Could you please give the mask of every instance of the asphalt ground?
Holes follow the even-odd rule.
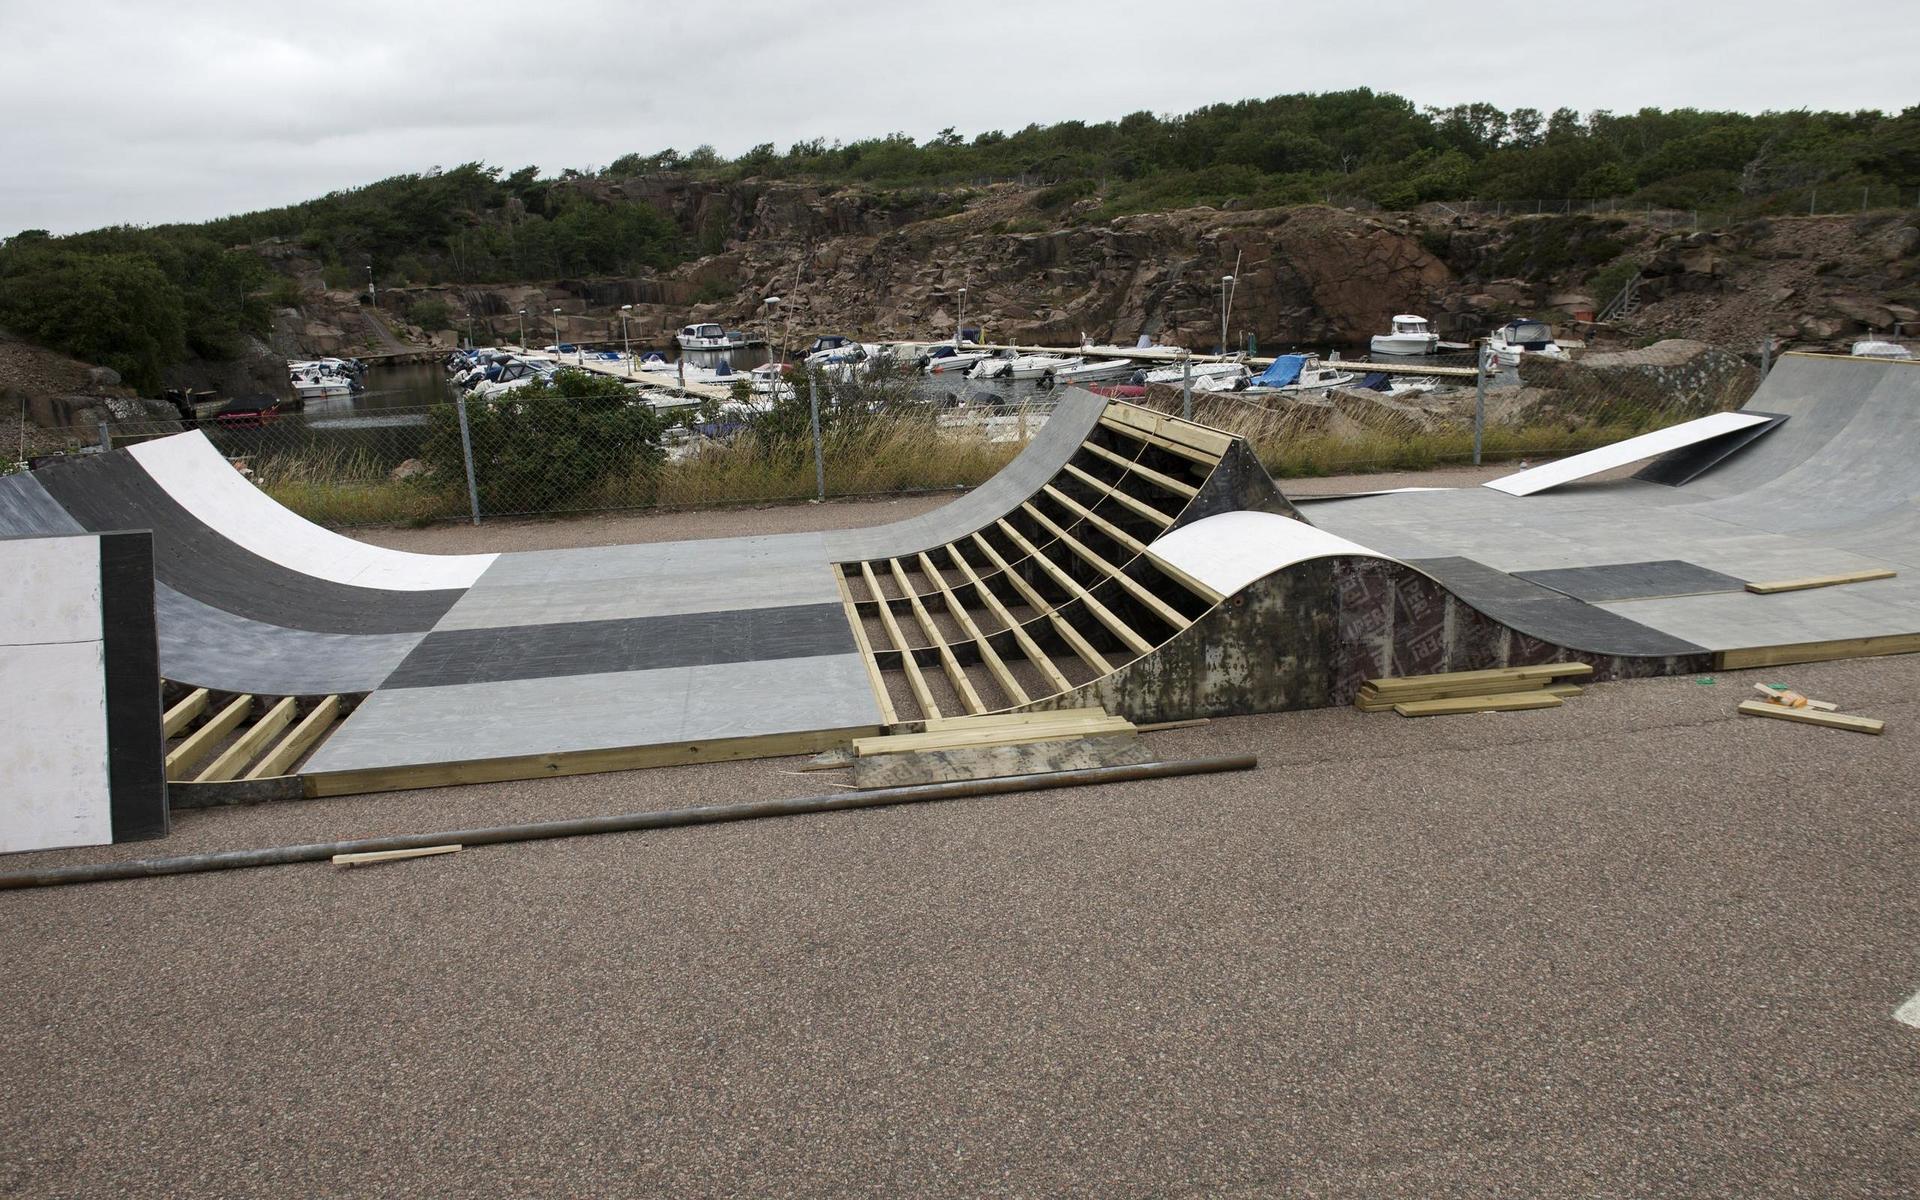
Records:
[[[1920,655],[1595,686],[1559,710],[1412,720],[1345,709],[1242,718],[1148,736],[1161,758],[1256,752],[1256,772],[489,848],[357,869],[319,864],[0,894],[0,1196],[1049,1196],[1905,1196],[1920,1193],[1920,1032],[1891,1015],[1920,985],[1920,840],[1916,832]],[[771,760],[184,813],[166,842],[6,857],[5,867],[129,858],[820,793],[844,777]],[[1734,715],[1755,680],[1781,681],[1889,724],[1879,738]],[[707,530],[795,518],[752,511],[711,518]]]

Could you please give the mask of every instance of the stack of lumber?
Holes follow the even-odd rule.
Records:
[[[912,751],[939,750],[1006,745],[1136,732],[1135,726],[1125,718],[1113,716],[1098,706],[1090,708],[926,719],[921,733],[893,734],[853,739],[852,747],[855,757]]]
[[[1559,707],[1564,697],[1580,693],[1580,687],[1566,681],[1591,675],[1592,669],[1589,664],[1568,662],[1418,676],[1378,678],[1364,682],[1355,699],[1356,707],[1367,712],[1393,711],[1407,717]]]

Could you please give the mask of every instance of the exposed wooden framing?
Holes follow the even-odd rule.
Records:
[[[307,796],[315,797],[584,774],[708,762],[817,753],[859,737],[877,735],[882,731],[875,725],[673,744],[625,747],[302,775]]]
[[[1877,568],[1847,573],[1765,582],[1750,582],[1745,585],[1745,591],[1760,594],[1771,594],[1828,587],[1897,577],[1892,569]]]
[[[1022,504],[1022,510],[1050,531],[1079,558],[1116,581],[1122,589],[1178,632],[1190,623],[1187,618],[1137,580],[1125,574],[1123,568],[1103,558],[1038,509],[1030,501]]]
[[[870,563],[863,561],[860,565],[864,581],[870,592],[880,599],[878,612],[892,649],[899,650],[904,671],[917,704],[922,708],[922,716],[940,716],[940,712],[895,619],[875,576]]]
[[[1536,690],[1526,692],[1464,697],[1457,697],[1405,702],[1394,705],[1394,711],[1404,717],[1414,717],[1485,712],[1497,712],[1559,707],[1562,703],[1561,697]]]
[[[1002,712],[973,716],[951,717],[931,719],[922,723],[925,732],[962,731],[1004,727],[1027,727],[1074,723],[1094,719],[1103,719],[1112,715],[1103,706],[1094,705],[1085,707],[1015,712]]]
[[[976,644],[982,660],[1010,702],[1016,705],[1028,703],[1028,695],[947,584],[938,568],[924,551],[917,554],[922,573],[936,583],[947,610],[962,629]]]
[[[1089,591],[1003,518],[996,522],[999,529],[1056,582],[1080,599],[1103,625],[1139,656],[1152,652],[1153,645],[1092,595]],[[1030,504],[1023,506],[1026,511],[1033,512]]]
[[[1082,448],[1125,469],[1162,488],[1189,500],[1198,494],[1198,488],[1168,476],[1091,442],[1084,442]]]
[[[209,689],[199,687],[165,712],[163,719],[163,738],[171,738],[182,732],[193,719],[208,708],[210,697]]]
[[[901,591],[908,596],[912,611],[930,645],[934,647],[949,680],[969,713],[983,713],[985,706],[948,643],[918,595],[910,589],[904,569],[897,558],[889,558],[889,567]]]
[[[884,721],[891,726],[897,718],[892,701],[865,630],[858,607],[853,598],[843,569],[836,565],[833,570],[857,647],[867,671],[871,688]]]
[[[1884,724],[1881,720],[1813,709],[1794,709],[1762,700],[1752,700],[1739,703],[1738,710],[1743,715],[1766,717],[1876,735],[1883,732]]]
[[[1134,727],[1126,718],[1101,715],[1083,718],[1070,722],[1055,722],[1033,725],[1000,725],[971,729],[946,729],[913,734],[897,734],[855,739],[852,744],[855,757],[936,749],[1005,745],[1119,733],[1133,733]]]
[[[184,780],[190,771],[202,761],[224,737],[242,722],[253,706],[254,698],[251,694],[243,694],[234,699],[166,756],[165,775],[169,781]]]
[[[340,704],[338,695],[329,695],[315,705],[302,720],[260,759],[242,778],[249,780],[271,778],[285,774],[299,758],[329,730],[339,714]]]
[[[1208,467],[1217,465],[1220,455],[1195,448],[1113,419],[1112,415],[1102,415],[1100,425],[1124,437],[1165,451]]]
[[[235,779],[279,732],[290,724],[297,711],[297,700],[292,696],[281,700],[238,738],[192,781],[199,783],[220,782]]]
[[[1147,544],[1099,515],[1092,509],[1071,498],[1050,483],[1043,485],[1042,492],[1069,511],[1092,525],[1134,555],[1140,555],[1146,552]]]
[[[1110,674],[1114,668],[1106,658],[1029,583],[1015,571],[1007,561],[980,533],[976,532],[971,537],[1035,611],[1046,616],[1052,626],[1082,660],[1099,675]]]
[[[1164,529],[1173,523],[1174,518],[1149,504],[1117,488],[1102,481],[1080,468],[1069,463],[1064,465],[1067,473],[1140,516],[1154,522]]]
[[[1108,404],[1102,418],[1154,433],[1163,438],[1209,452],[1217,459],[1225,454],[1233,442],[1234,436],[1170,414],[1122,402]]]
[[[1913,633],[1747,648],[1721,651],[1717,656],[1717,669],[1729,670],[1861,657],[1920,652],[1920,633]]]
[[[1032,638],[1001,601],[989,585],[974,569],[961,553],[958,546],[950,544],[946,548],[948,556],[972,585],[990,612],[1011,632],[1022,652],[1054,689],[1055,693],[1070,691],[1073,685],[1057,668],[1050,657]]]

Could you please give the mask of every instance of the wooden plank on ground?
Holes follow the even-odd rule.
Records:
[[[1039,710],[1015,712],[999,712],[974,716],[947,717],[930,719],[922,723],[925,731],[954,731],[1001,727],[1038,726],[1053,724],[1069,724],[1094,719],[1104,719],[1112,716],[1103,706],[1096,705],[1080,708]]]
[[[1920,632],[1837,640],[1755,647],[1721,651],[1716,657],[1717,668],[1721,671],[1863,657],[1920,652]]]
[[[278,743],[263,756],[242,778],[250,780],[282,776],[304,753],[324,736],[338,716],[340,705],[339,696],[326,696]]]
[[[852,780],[855,787],[863,789],[1002,777],[1122,765],[1135,765],[1152,761],[1152,750],[1134,735],[1108,734],[1057,741],[930,750],[870,756],[854,760]]]
[[[1394,711],[1404,717],[1418,717],[1486,712],[1499,712],[1561,707],[1562,701],[1560,697],[1537,691],[1471,697],[1459,697],[1400,703],[1394,706]]]
[[[1014,744],[1114,733],[1133,734],[1134,726],[1122,717],[1106,717],[1071,723],[1058,723],[1034,727],[1014,726],[991,727],[972,731],[958,730],[938,731],[915,734],[894,734],[853,739],[852,745],[856,757],[933,749]]]
[[[1363,686],[1385,693],[1403,690],[1418,690],[1436,686],[1458,686],[1501,679],[1522,680],[1574,678],[1590,676],[1593,669],[1589,663],[1565,662],[1413,676],[1387,677],[1367,680]]]
[[[232,780],[239,776],[250,762],[263,751],[272,739],[290,724],[297,711],[297,700],[293,697],[286,697],[279,701],[250,728],[243,733],[206,768],[194,778],[194,782],[203,783]]]
[[[166,711],[163,717],[163,737],[170,739],[183,731],[192,720],[208,708],[210,697],[209,689],[199,687]]]
[[[1882,734],[1885,722],[1875,719],[1813,709],[1794,709],[1762,700],[1741,701],[1737,710],[1744,715],[1772,718],[1873,735]]]
[[[1772,594],[1828,587],[1897,577],[1897,572],[1890,569],[1870,569],[1855,572],[1766,582],[1750,582],[1745,585],[1745,591],[1758,594]]]
[[[219,742],[243,721],[253,706],[254,698],[251,694],[243,694],[230,702],[165,757],[165,774],[169,781],[186,779],[191,770],[208,756]]]
[[[438,846],[366,852],[335,854],[330,860],[336,866],[351,866],[450,854],[459,852],[464,848],[459,843]]]

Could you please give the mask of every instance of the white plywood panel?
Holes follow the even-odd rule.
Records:
[[[1252,582],[1285,567],[1312,558],[1341,555],[1385,558],[1375,551],[1297,520],[1265,512],[1237,511],[1212,516],[1164,534],[1148,546],[1150,554],[1225,595],[1231,595]]]
[[[101,591],[98,538],[89,536],[0,540],[0,647],[37,644],[97,641],[101,638]]]
[[[0,760],[0,852],[105,844],[112,841],[102,644],[96,641],[0,647]]]
[[[1756,413],[1726,412],[1713,414],[1562,459],[1487,482],[1482,486],[1517,496],[1525,496],[1769,421],[1771,417]]]
[[[238,473],[199,431],[134,445],[128,452],[173,499],[216,532],[265,559],[306,574],[344,584],[401,591],[455,589],[469,587],[498,555],[422,555],[362,543],[317,526],[282,506]]]

